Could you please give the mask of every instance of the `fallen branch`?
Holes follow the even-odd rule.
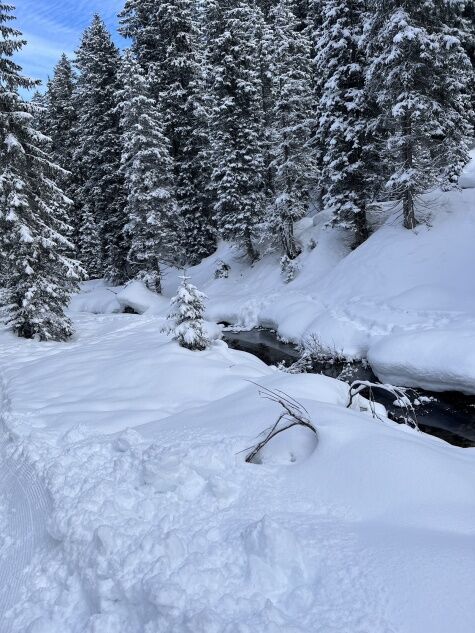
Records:
[[[373,383],[369,381],[355,381],[350,385],[349,394],[349,400],[347,408],[351,407],[356,396],[367,390],[369,394],[367,398],[373,418],[381,419],[376,412],[374,390],[379,390],[389,394],[395,398],[395,402],[404,412],[403,416],[404,423],[414,429],[419,430],[416,413],[411,401],[407,394],[407,390],[403,388],[387,384]]]
[[[317,435],[317,430],[310,421],[308,412],[303,405],[281,390],[271,390],[251,381],[250,382],[258,387],[260,396],[278,404],[284,409],[274,424],[259,435],[264,436],[262,440],[257,443],[256,446],[245,449],[245,451],[250,451],[245,460],[248,463],[254,463],[255,459],[264,446],[279,434],[295,426],[302,426],[307,428]]]

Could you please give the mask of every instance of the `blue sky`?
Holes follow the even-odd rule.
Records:
[[[120,37],[116,34],[117,24],[117,15],[123,6],[125,0],[12,0],[12,4],[16,4],[16,27],[22,31],[29,44],[17,56],[18,63],[22,65],[25,73],[31,77],[45,81],[50,74],[63,50],[68,54],[72,54],[77,46],[82,32],[89,23],[93,14],[97,12],[101,15],[114,35],[116,42],[120,43]]]

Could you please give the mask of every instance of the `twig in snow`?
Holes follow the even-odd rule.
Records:
[[[259,395],[265,399],[269,400],[278,404],[284,409],[274,424],[260,434],[264,438],[253,447],[249,447],[244,451],[250,451],[245,460],[248,463],[253,463],[255,459],[264,446],[273,438],[277,435],[295,426],[303,426],[307,428],[317,435],[317,431],[315,427],[311,422],[309,418],[309,414],[305,407],[291,396],[280,390],[271,390],[252,381],[250,381],[259,388]]]

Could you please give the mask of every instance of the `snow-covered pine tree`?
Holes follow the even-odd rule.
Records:
[[[256,5],[260,11],[262,19],[258,23],[258,28],[256,32],[256,40],[258,44],[258,48],[260,79],[262,90],[263,130],[263,157],[265,168],[264,174],[265,190],[264,192],[266,199],[271,200],[274,198],[274,173],[272,165],[271,146],[272,146],[273,120],[273,79],[271,67],[272,63],[273,37],[271,22],[271,11],[279,0],[257,0]]]
[[[171,309],[167,317],[169,324],[165,330],[173,335],[174,340],[177,340],[180,346],[194,351],[202,351],[209,347],[211,342],[206,332],[203,316],[205,308],[204,303],[206,296],[190,283],[190,278],[183,274],[176,296],[171,299]]]
[[[131,49],[146,73],[151,74],[165,58],[164,43],[161,38],[162,32],[158,17],[161,0],[126,0],[124,7],[119,16],[121,26],[119,32],[126,38],[131,39]],[[158,99],[158,89],[153,85],[154,97]]]
[[[272,30],[271,61],[270,72],[272,79],[271,153],[272,161],[274,195],[270,207],[270,226],[280,237],[285,255],[291,261],[301,253],[294,236],[294,222],[302,218],[308,210],[309,190],[316,179],[316,165],[308,144],[310,140],[314,121],[310,71],[310,43],[304,31],[299,30],[297,20],[291,9],[291,0],[278,0],[277,4],[270,9],[269,19]]]
[[[82,224],[94,222],[97,226],[95,233],[100,235],[100,243],[95,245],[98,250],[92,259],[82,250],[83,260],[91,275],[103,274],[114,283],[121,283],[129,278],[127,255],[129,248],[124,231],[126,220],[125,211],[125,191],[122,173],[120,169],[121,155],[121,139],[117,101],[118,81],[117,74],[120,64],[120,55],[102,19],[96,14],[91,25],[85,31],[77,53],[76,64],[79,71],[75,100],[78,116],[76,128],[77,145],[74,157],[80,184],[76,192],[76,202],[79,206]],[[84,240],[88,238],[87,230],[81,227],[81,249],[85,248]],[[90,252],[94,251],[94,243],[89,241],[86,250]],[[97,271],[97,261],[101,264]]]
[[[211,2],[207,22],[210,31],[208,61],[212,74],[211,105],[210,109],[211,119],[213,163],[212,185],[215,197],[214,209],[217,222],[222,238],[234,240],[244,247],[250,260],[254,261],[259,257],[253,242],[253,229],[263,219],[265,204],[265,181],[264,138],[265,122],[263,108],[258,35],[261,31],[262,15],[255,5],[243,0],[227,0],[221,7]]]
[[[46,122],[48,133],[52,140],[52,155],[55,161],[65,169],[71,171],[72,167],[72,158],[74,150],[74,143],[73,130],[76,125],[77,117],[74,101],[75,75],[70,61],[64,53],[55,67],[53,76],[48,82],[45,103],[47,109],[46,116]]]
[[[417,224],[415,208],[417,199],[425,192],[437,186],[454,186],[462,168],[468,160],[467,141],[471,132],[469,123],[470,107],[468,99],[471,64],[458,38],[447,32],[446,26],[436,19],[441,0],[370,0],[368,4],[372,17],[365,37],[369,62],[367,74],[367,87],[380,109],[373,125],[384,141],[380,155],[387,173],[386,192],[388,198],[401,203],[404,227],[411,229]]]
[[[33,115],[33,127],[39,131],[45,134],[47,133],[46,114],[47,107],[47,103],[46,94],[39,92],[41,91],[36,90],[31,98],[30,103],[34,106]]]
[[[164,133],[163,119],[157,105],[150,92],[150,84],[147,76],[136,60],[133,52],[127,51],[123,57],[120,74],[122,89],[119,93],[122,135],[122,169],[127,195],[125,211],[128,219],[126,230],[130,237],[130,247],[128,259],[132,276],[142,279],[150,290],[161,292],[160,271],[160,258],[173,259],[176,244],[172,241],[174,236],[171,230],[175,222],[176,208],[173,191],[173,164],[170,156],[169,143]]]
[[[198,10],[193,0],[147,0],[143,2],[128,0],[121,16],[123,34],[132,38],[132,50],[136,53],[139,63],[148,71],[152,85],[152,93],[160,107],[165,121],[165,133],[169,140],[174,167],[174,185],[178,211],[175,228],[175,240],[181,252],[177,252],[178,259],[192,264],[197,263],[215,249],[216,233],[213,223],[209,184],[210,174],[208,121],[203,101],[204,89],[204,79],[201,46],[202,39],[197,23]]]
[[[52,139],[50,148],[52,159],[67,172],[61,179],[61,186],[70,199],[74,201],[78,182],[75,173],[75,164],[73,157],[75,146],[75,136],[73,131],[77,123],[77,115],[74,101],[75,75],[70,61],[64,53],[55,67],[53,77],[48,81],[47,90],[43,98],[44,106],[44,114],[41,120],[43,130]],[[66,220],[72,227],[72,233],[69,237],[77,244],[79,227],[77,206],[73,205],[69,211],[69,216]]]
[[[318,106],[321,98],[323,87],[323,79],[319,74],[316,62],[316,51],[321,35],[321,30],[323,18],[323,11],[322,7],[324,0],[293,0],[293,9],[296,16],[299,29],[306,35],[310,45],[310,54],[312,61],[309,69],[309,73],[314,104],[313,109],[314,125],[311,140],[308,145],[308,149],[317,168],[318,173],[321,173],[323,148],[319,146],[318,131]],[[312,194],[312,205],[322,211],[323,205],[323,192],[321,178],[319,178],[319,184],[316,189]]]
[[[440,20],[440,27],[448,37],[455,37],[460,41],[471,62],[471,71],[468,81],[465,81],[465,86],[468,87],[471,110],[470,115],[466,111],[462,114],[468,115],[473,128],[475,125],[475,3],[472,1],[468,2],[465,0],[447,0],[438,4],[439,14],[432,19]],[[467,109],[465,98],[460,105],[465,110]],[[457,180],[457,170],[453,176]],[[466,63],[462,62],[462,67],[466,67]]]
[[[64,236],[69,230],[62,220],[69,202],[55,182],[62,170],[50,160],[47,152],[49,139],[33,128],[35,105],[26,103],[19,94],[19,89],[32,89],[38,83],[22,76],[21,69],[11,57],[26,44],[19,31],[10,26],[14,7],[0,3],[0,31],[2,38],[0,45],[0,141],[3,150],[0,154],[0,251],[6,291],[5,295],[8,321],[15,333],[22,337],[43,340],[66,340],[72,333],[71,323],[64,312],[70,294],[76,287],[81,271],[78,263],[68,258],[66,254],[73,247]]]
[[[165,57],[157,74],[160,92],[160,102],[164,116],[166,133],[170,141],[174,167],[175,194],[179,210],[178,240],[187,263],[196,264],[216,249],[216,235],[212,220],[212,211],[209,190],[210,168],[208,123],[203,101],[204,84],[202,51],[200,45],[200,34],[194,18],[194,0],[162,0],[159,7],[158,19],[162,30],[162,38],[167,43]]]
[[[100,233],[100,228],[96,220],[93,209],[89,201],[83,203],[80,209],[79,220],[76,237],[77,247],[81,262],[87,271],[89,278],[100,278],[103,274],[103,262],[101,254],[101,243],[102,237]]]
[[[472,111],[474,114],[472,121],[472,125],[475,126],[475,2],[468,2],[463,4],[463,14],[464,26],[463,31],[465,35],[463,39],[466,50],[472,65],[473,78],[471,82],[471,103]]]
[[[316,140],[321,151],[320,174],[324,208],[331,214],[332,224],[349,228],[354,233],[354,245],[358,247],[368,236],[366,212],[371,193],[368,162],[365,158],[367,133],[371,112],[364,84],[365,56],[361,45],[367,0],[322,0],[322,24],[316,46],[315,64],[321,92],[317,110],[318,120]]]

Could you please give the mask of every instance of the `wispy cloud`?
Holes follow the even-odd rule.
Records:
[[[119,43],[121,38],[116,34],[117,24],[117,15],[124,4],[124,0],[17,0],[16,4],[17,28],[22,31],[29,44],[17,56],[18,62],[23,66],[25,74],[45,81],[50,74],[56,62],[63,51],[71,55],[78,44],[82,32],[90,22],[94,13],[99,13],[105,20]]]

